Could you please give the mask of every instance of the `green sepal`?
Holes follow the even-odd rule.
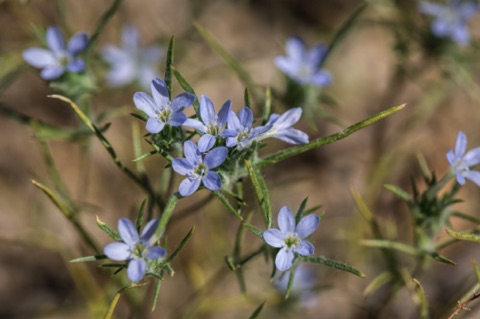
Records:
[[[97,215],[96,222],[97,226],[101,229],[114,240],[117,241],[122,241],[120,234],[105,223],[100,220],[98,216]]]
[[[171,262],[183,249],[191,237],[193,233],[195,230],[195,226],[193,226],[187,234],[182,240],[178,246],[173,253],[169,255],[169,256],[166,260],[167,263]]]
[[[174,52],[175,40],[173,35],[170,40],[167,52],[166,62],[165,75],[165,82],[169,96],[170,101],[172,97],[172,68],[174,61]]]
[[[313,263],[322,264],[329,267],[334,268],[338,270],[345,271],[353,274],[359,277],[364,278],[367,276],[360,271],[344,263],[320,256],[298,256],[299,261],[304,262],[309,262]]]
[[[175,77],[180,85],[185,91],[194,95],[195,95],[195,99],[193,103],[193,107],[195,111],[195,112],[199,117],[200,113],[200,103],[198,98],[193,88],[185,79],[180,73],[173,65],[172,67],[172,71]]]
[[[460,240],[478,242],[476,243],[480,243],[480,236],[471,233],[457,232],[453,230],[447,228],[446,231],[450,236],[456,239]]]
[[[409,204],[413,203],[412,202],[412,201],[409,194],[400,188],[396,186],[388,184],[385,184],[384,187],[402,199]]]
[[[271,228],[272,224],[272,216],[270,200],[268,188],[264,179],[259,173],[251,164],[248,160],[245,160],[245,163],[250,176],[255,193],[262,212],[267,229]]]
[[[249,318],[250,319],[256,319],[259,315],[263,309],[266,303],[266,301],[263,302],[263,303],[258,306]]]
[[[105,255],[92,255],[90,256],[82,257],[71,260],[68,262],[72,263],[87,262],[101,260],[109,258]]]

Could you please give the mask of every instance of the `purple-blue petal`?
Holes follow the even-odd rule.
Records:
[[[199,188],[201,181],[200,179],[194,179],[186,178],[180,183],[179,188],[179,193],[184,197],[188,196],[192,194]]]
[[[110,259],[118,261],[124,261],[130,259],[132,256],[131,250],[129,246],[127,244],[119,242],[108,243],[104,248],[104,254]]]
[[[162,258],[166,255],[166,251],[164,248],[157,246],[152,246],[154,247],[150,247],[146,256],[147,258],[152,259]]]
[[[285,234],[288,233],[294,233],[296,225],[295,221],[295,217],[292,211],[286,206],[285,206],[280,209],[277,220],[280,231]]]
[[[236,132],[238,132],[243,129],[243,127],[239,119],[236,114],[232,111],[230,111],[228,118],[228,128]]]
[[[224,162],[228,155],[228,149],[225,147],[221,146],[213,149],[209,152],[206,155],[204,159],[204,163],[207,168],[210,169],[216,168]]]
[[[480,164],[480,147],[476,147],[476,148],[470,150],[465,154],[463,158],[463,163],[466,165],[464,166],[471,167]]]
[[[303,239],[311,235],[318,227],[320,222],[320,218],[318,216],[314,215],[308,215],[306,216],[305,216],[301,219],[296,227],[295,231],[301,239]]]
[[[165,125],[166,124],[153,117],[149,117],[146,124],[146,130],[151,133],[154,134],[156,134],[162,131]]]
[[[297,61],[302,61],[304,58],[306,49],[305,44],[301,38],[294,36],[295,37],[291,37],[286,41],[285,50],[287,54],[292,60]]]
[[[37,68],[44,68],[48,66],[55,65],[57,64],[56,60],[54,56],[51,51],[41,48],[31,48],[26,50],[22,53],[24,60],[29,64]]]
[[[232,102],[231,100],[227,100],[222,106],[219,112],[218,113],[218,117],[217,121],[220,126],[223,127],[227,124],[228,120],[228,117],[230,113],[231,105],[232,107]]]
[[[181,110],[188,107],[193,104],[196,98],[195,95],[194,95],[190,93],[184,92],[175,97],[172,101],[172,110],[176,111]]]
[[[275,261],[275,264],[278,270],[283,271],[288,270],[293,264],[294,256],[295,258],[293,251],[288,249],[282,248],[277,254]]]
[[[75,59],[67,65],[67,70],[70,72],[80,72],[84,70],[85,68],[85,64],[83,60],[81,59]]]
[[[464,153],[465,154],[467,143],[467,139],[465,134],[463,131],[459,131],[458,135],[457,136],[455,147],[455,153],[456,157],[463,157]]]
[[[118,228],[120,235],[120,236],[125,243],[131,247],[138,243],[139,239],[138,231],[134,225],[129,219],[125,218],[120,218],[118,222]]]
[[[213,171],[208,171],[203,178],[203,183],[206,188],[212,191],[216,191],[221,189],[222,187],[222,183],[221,178],[219,174]]]
[[[295,252],[303,256],[309,256],[313,254],[314,252],[314,246],[310,242],[305,240],[301,240],[299,244],[295,249]]]
[[[215,113],[214,106],[211,100],[205,95],[201,95],[200,102],[200,117],[203,122],[204,123],[208,125],[209,124],[215,121]]]
[[[157,228],[158,228],[159,220],[160,219],[156,218],[148,222],[145,226],[141,234],[141,240],[147,243],[152,244],[150,241],[155,233]]]
[[[465,177],[466,178],[470,180],[479,186],[480,186],[480,172],[471,170],[464,173]]]
[[[327,71],[325,71],[321,70],[314,74],[312,76],[310,80],[311,84],[312,84],[318,87],[324,87],[328,85],[332,82],[332,78],[331,74]]]
[[[170,117],[168,121],[169,124],[173,126],[180,126],[184,124],[187,119],[186,115],[183,112],[179,111],[173,111],[170,115]]]
[[[191,127],[198,130],[203,133],[206,133],[207,129],[207,127],[200,121],[196,119],[187,118],[185,122],[184,121],[183,126],[186,126]]]
[[[202,161],[201,154],[199,153],[197,145],[194,142],[190,141],[186,141],[184,144],[184,155],[187,160],[189,160],[192,165],[196,165]]]
[[[297,145],[298,144],[305,144],[309,142],[309,138],[307,134],[299,130],[291,128],[287,128],[289,129],[284,129],[280,131],[274,135],[272,136],[274,137],[288,143]]]
[[[253,122],[253,114],[249,107],[243,107],[239,112],[238,118],[242,126],[246,128],[250,128],[252,126]]]
[[[63,36],[59,28],[55,26],[52,26],[47,28],[46,34],[46,38],[48,47],[54,52],[56,53],[60,53],[64,51],[65,49],[65,44]]]
[[[69,40],[67,47],[68,52],[72,54],[72,55],[76,55],[82,52],[86,47],[88,43],[88,35],[84,32],[80,32],[76,34]]]
[[[454,165],[456,158],[453,152],[454,151],[450,149],[446,154],[447,159],[450,164],[450,165]]]
[[[129,262],[129,263],[127,271],[128,278],[133,282],[137,282],[141,280],[145,274],[146,270],[146,261],[143,259],[134,259]]]
[[[271,246],[274,247],[279,248],[285,246],[285,235],[278,229],[272,228],[267,230],[263,233],[263,237],[266,243]]]
[[[198,150],[202,153],[204,153],[210,150],[214,145],[216,141],[216,139],[213,135],[207,134],[205,134],[199,139],[198,144]]]
[[[58,78],[62,75],[64,74],[65,70],[63,67],[55,65],[51,66],[48,66],[43,69],[40,74],[41,77],[46,80],[53,80]]]
[[[156,117],[156,110],[158,110],[158,108],[155,103],[155,102],[151,96],[143,92],[136,92],[134,95],[133,100],[136,107],[137,108],[147,114],[148,116],[152,117]]]
[[[172,167],[174,171],[181,175],[186,175],[192,172],[195,167],[192,164],[188,159],[184,158],[175,158],[172,162]]]
[[[461,185],[464,185],[466,182],[465,178],[460,171],[456,171],[456,178],[457,182]]]

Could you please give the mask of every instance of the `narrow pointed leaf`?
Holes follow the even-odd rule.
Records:
[[[221,192],[217,191],[213,191],[213,193],[225,206],[229,211],[242,221],[244,220],[242,216],[240,214],[229,202]]]
[[[71,260],[70,259],[70,263],[77,263],[84,262],[95,261],[105,259],[107,259],[107,256],[105,255],[94,255],[90,256],[82,257]]]
[[[411,204],[411,199],[409,194],[400,188],[396,186],[388,184],[385,184],[384,187],[402,199],[409,204]]]
[[[301,203],[299,208],[295,216],[295,220],[296,224],[298,224],[300,220],[301,220],[305,213],[305,208],[308,201],[308,197],[306,197]]]
[[[359,277],[364,278],[367,276],[360,271],[344,263],[320,256],[299,256],[298,259],[303,262],[309,262],[313,263],[322,264],[329,267],[334,268],[338,270],[345,271],[353,274]]]
[[[198,117],[200,113],[200,105],[199,100],[193,88],[184,78],[177,69],[173,66],[172,67],[172,71],[175,77],[183,89],[187,92],[192,94],[196,97],[194,103],[193,101],[193,106],[196,113]]]
[[[138,232],[140,233],[141,226],[142,226],[144,211],[147,202],[147,198],[145,198],[142,202],[136,219],[135,224]]]
[[[154,236],[153,237],[153,242],[156,242],[161,236],[165,230],[166,227],[172,215],[175,208],[176,204],[180,198],[182,198],[180,194],[177,192],[173,194],[172,194],[168,200],[160,218],[159,224],[156,231]]]
[[[366,296],[370,296],[383,286],[392,281],[393,277],[392,273],[391,273],[387,271],[382,273],[373,279],[365,289],[364,291],[364,295]]]
[[[420,255],[421,253],[419,250],[412,246],[404,244],[399,242],[395,242],[387,240],[363,240],[360,242],[364,245],[369,247],[384,248],[400,251],[409,255],[416,256]]]
[[[265,224],[267,229],[271,228],[272,224],[272,214],[271,209],[270,198],[267,186],[265,181],[256,169],[253,168],[249,161],[245,160],[245,163],[249,173],[250,177],[256,196],[264,217]]]
[[[96,222],[97,226],[101,229],[114,240],[117,241],[121,241],[121,239],[120,234],[105,223],[98,218],[98,216],[97,215]]]
[[[245,88],[244,93],[244,105],[249,108],[251,109],[251,104],[250,95],[248,89],[249,88]]]
[[[461,218],[468,221],[478,224],[480,224],[480,218],[477,217],[472,215],[466,214],[460,212],[454,211],[451,215],[451,216]]]
[[[174,52],[175,40],[173,35],[170,40],[168,49],[167,54],[166,62],[165,75],[165,82],[168,92],[170,101],[172,97],[172,68],[174,61]]]
[[[475,234],[470,233],[458,232],[454,231],[450,229],[446,229],[446,232],[452,237],[456,239],[467,241],[471,241],[480,243],[480,236]]]
[[[258,228],[255,226],[248,223],[243,223],[244,227],[247,229],[251,232],[258,237],[263,240],[263,231],[262,231]]]
[[[109,319],[112,318],[115,309],[119,299],[122,293],[127,290],[130,289],[143,286],[146,284],[133,284],[130,286],[124,287],[119,290],[114,296],[103,318],[105,319]]]
[[[429,317],[428,307],[428,303],[425,292],[423,287],[417,279],[413,278],[412,279],[416,287],[416,294],[417,294],[420,311],[420,318],[423,319],[428,319]]]
[[[160,291],[161,286],[162,284],[162,280],[157,278],[157,281],[155,287],[155,292],[153,297],[152,308],[151,307],[152,313],[156,308],[156,307]]]
[[[182,240],[179,245],[175,250],[166,260],[166,262],[170,262],[174,260],[183,249],[191,237],[195,230],[195,226],[193,226],[187,234]]]
[[[265,301],[259,306],[258,306],[249,318],[250,319],[254,319],[258,318],[259,315],[263,309],[266,303],[266,301]]]

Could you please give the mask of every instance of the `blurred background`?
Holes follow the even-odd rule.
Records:
[[[360,278],[319,265],[306,265],[307,281],[315,284],[300,291],[313,290],[308,297],[296,292],[284,303],[281,290],[269,281],[271,263],[259,258],[245,266],[247,295],[241,293],[234,274],[225,266],[224,257],[232,253],[238,222],[214,199],[200,209],[172,222],[167,231],[167,250],[172,251],[193,225],[197,228],[193,238],[173,264],[175,275],[163,281],[156,310],[152,313],[153,285],[139,288],[140,292],[127,292],[133,299],[144,298],[142,309],[130,309],[122,294],[115,318],[247,318],[264,300],[267,304],[258,318],[420,318],[416,303],[407,289],[402,289],[385,305],[383,289],[367,296],[363,289],[386,267],[378,249],[362,247],[360,241],[371,237],[369,225],[357,210],[351,190],[361,194],[387,236],[408,243],[412,240],[412,220],[406,204],[382,187],[392,183],[411,192],[410,179],[422,181],[417,156],[422,153],[431,170],[441,176],[450,168],[444,154],[454,145],[457,132],[462,129],[469,138],[469,149],[480,144],[478,70],[479,18],[470,22],[473,41],[468,47],[451,46],[444,50],[426,40],[431,19],[417,12],[417,1],[291,0],[124,0],[99,37],[89,70],[94,75],[96,89],[91,99],[93,117],[107,113],[110,126],[105,134],[127,166],[135,168],[132,131],[145,133],[143,123],[129,115],[134,109],[132,94],[142,89],[134,84],[120,89],[106,87],[104,79],[107,68],[98,57],[98,49],[107,44],[119,45],[122,27],[128,24],[138,27],[142,45],[159,45],[165,52],[172,34],[176,41],[175,66],[195,89],[196,93],[208,95],[218,109],[227,99],[231,99],[235,110],[242,108],[245,85],[204,40],[193,26],[194,20],[211,32],[223,47],[243,65],[257,84],[281,93],[286,88],[286,77],[274,66],[274,57],[284,54],[284,42],[292,35],[302,36],[308,46],[332,41],[342,26],[361,8],[361,13],[337,45],[324,66],[333,76],[333,82],[321,92],[325,98],[317,103],[322,115],[296,125],[312,138],[335,133],[350,125],[387,108],[406,102],[405,109],[345,139],[272,166],[262,172],[269,186],[274,217],[283,205],[295,211],[306,196],[310,206],[321,205],[325,214],[313,238],[317,254],[341,261],[360,269],[368,277]],[[51,25],[59,25],[67,38],[79,31],[93,33],[113,1],[3,0],[0,4],[0,133],[1,153],[0,160],[0,318],[102,318],[102,307],[121,288],[111,283],[112,269],[101,269],[96,263],[72,264],[68,260],[94,254],[82,241],[72,225],[31,181],[52,185],[43,148],[47,148],[71,195],[81,206],[80,221],[101,246],[112,240],[95,225],[96,216],[116,229],[118,217],[134,217],[146,194],[118,170],[105,150],[96,139],[90,145],[88,161],[82,155],[83,145],[69,138],[39,136],[35,123],[47,123],[63,129],[75,128],[79,121],[67,103],[46,97],[55,92],[21,57],[22,50],[44,44],[44,30]],[[432,318],[448,317],[454,311],[458,301],[476,282],[471,261],[478,256],[479,244],[462,242],[449,247],[443,254],[458,264],[453,266],[432,261],[427,270],[415,276],[424,286]],[[478,216],[480,189],[468,181],[458,194],[465,201],[455,206],[458,211]],[[143,161],[153,181],[162,173],[165,165],[154,156]],[[208,195],[204,190],[178,206],[179,210],[201,201]],[[474,301],[458,318],[475,318],[480,313]],[[292,106],[274,96],[272,108],[277,114]],[[275,140],[265,149],[266,153],[286,147],[285,143]],[[260,117],[263,101],[261,97],[253,101],[253,108]],[[461,230],[472,226],[467,223],[453,221],[452,228]],[[400,261],[408,268],[412,258],[398,253]],[[184,91],[174,80],[174,95]],[[144,153],[151,147],[142,142]],[[254,196],[246,195],[253,204]],[[164,62],[158,70],[163,74]]]

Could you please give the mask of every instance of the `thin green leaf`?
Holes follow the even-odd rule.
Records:
[[[220,191],[213,191],[213,193],[225,206],[229,211],[242,221],[244,220],[243,218],[238,211],[234,208]]]
[[[159,295],[162,282],[162,280],[158,279],[157,278],[157,282],[155,288],[155,292],[153,297],[152,308],[151,307],[152,313],[156,308],[156,307]]]
[[[476,224],[480,224],[480,218],[479,218],[475,216],[463,213],[456,211],[454,211],[451,215],[451,216],[461,218],[468,221],[472,222]]]
[[[256,169],[254,169],[248,160],[244,160],[249,173],[256,196],[264,217],[265,224],[267,229],[271,228],[272,224],[272,216],[270,200],[268,189],[265,181]]]
[[[388,283],[392,281],[393,277],[392,273],[391,273],[387,271],[382,273],[373,279],[365,289],[364,291],[364,295],[367,296],[371,295],[374,293],[383,286]]]
[[[244,227],[247,229],[259,238],[263,240],[263,231],[262,231],[258,228],[255,226],[245,222],[244,224],[243,222]]]
[[[446,229],[446,232],[452,237],[456,239],[467,241],[471,241],[480,243],[480,236],[475,234],[469,233],[457,232],[450,229]]]
[[[91,255],[93,256],[89,256],[77,258],[69,261],[70,263],[74,263],[87,262],[100,260],[105,259],[107,259],[107,256],[105,255]]]
[[[294,146],[265,157],[255,164],[255,168],[261,168],[279,162],[283,160],[305,152],[337,141],[345,138],[357,131],[370,125],[404,108],[406,104],[402,104],[378,113],[351,126],[338,133],[326,137],[322,137],[315,139],[308,143],[303,145]]]
[[[200,113],[200,105],[199,100],[193,88],[184,78],[177,69],[173,66],[171,68],[174,75],[182,88],[187,92],[192,94],[196,97],[194,103],[193,101],[193,106],[196,114],[199,115]]]
[[[399,242],[395,242],[387,240],[362,240],[361,243],[366,246],[370,247],[383,248],[389,249],[396,250],[400,251],[409,255],[416,256],[420,255],[421,253],[419,250],[412,246],[407,245]]]
[[[165,83],[168,91],[169,97],[170,101],[172,97],[172,68],[174,61],[174,54],[175,40],[173,35],[170,40],[167,52],[166,64],[165,73]]]
[[[452,265],[456,265],[456,263],[452,260],[435,252],[431,254],[432,258],[436,260],[437,261],[448,264]]]
[[[360,271],[344,263],[320,256],[299,256],[299,261],[305,262],[309,262],[313,263],[322,264],[326,266],[334,268],[339,270],[348,272],[353,274],[359,277],[364,278],[367,276]]]
[[[114,240],[117,241],[122,241],[120,234],[105,223],[99,219],[99,218],[97,215],[96,222],[97,226],[101,229]]]
[[[477,282],[477,284],[480,284],[480,270],[477,263],[475,259],[473,259],[472,262],[473,268],[474,266],[474,271],[476,276]]]
[[[175,259],[182,250],[187,243],[195,230],[195,226],[193,226],[187,234],[182,240],[179,245],[175,250],[166,260],[166,262],[170,262]]]
[[[304,215],[306,205],[308,201],[308,195],[301,203],[298,210],[296,216],[295,214],[295,219],[297,225],[301,219]]]
[[[114,297],[111,302],[106,313],[105,314],[104,319],[108,319],[112,318],[115,308],[122,293],[127,290],[130,289],[143,286],[147,284],[133,284],[130,286],[124,287],[119,290],[114,296]]]
[[[266,88],[265,97],[265,104],[263,109],[262,122],[264,124],[267,122],[271,113],[272,98],[272,94],[270,86]]]
[[[136,219],[135,224],[138,232],[140,233],[141,226],[142,226],[144,211],[147,202],[147,198],[145,198],[142,202]]]
[[[420,306],[420,318],[424,319],[428,319],[429,318],[428,305],[428,301],[423,287],[417,279],[413,278],[412,279],[416,287],[416,294],[418,298],[419,308]]]
[[[388,184],[385,184],[384,187],[402,199],[409,204],[413,203],[412,202],[412,201],[409,194],[400,188],[396,186]]]
[[[284,300],[286,300],[288,299],[291,292],[294,281],[295,273],[296,268],[291,270],[290,270],[288,274],[289,278],[288,279],[287,288],[285,292]]]
[[[251,109],[251,103],[250,96],[248,88],[245,88],[244,93],[244,105],[249,108]]]
[[[266,303],[266,301],[265,301],[259,306],[258,306],[249,318],[250,319],[254,319],[258,318],[259,315],[263,309]]]
[[[182,198],[180,194],[177,192],[173,194],[172,194],[168,200],[166,204],[162,214],[160,218],[159,224],[155,233],[153,241],[154,242],[160,239],[173,213],[173,211],[175,207],[178,200]]]

